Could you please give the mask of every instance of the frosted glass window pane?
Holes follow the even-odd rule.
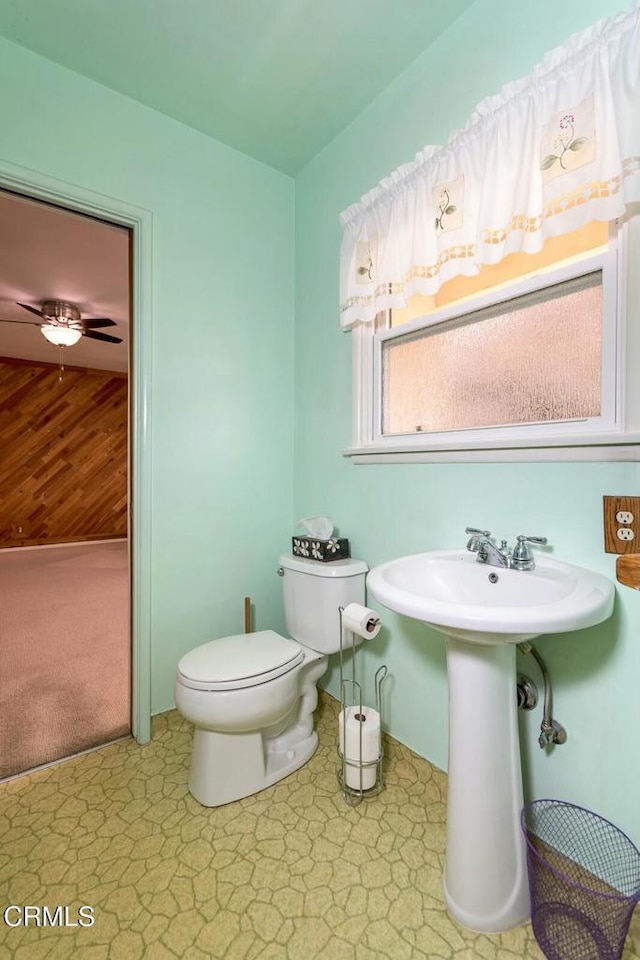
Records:
[[[450,323],[435,325],[417,333],[382,342],[382,434],[392,435],[582,419],[600,415],[601,398],[602,302],[602,272],[598,272],[526,295]]]

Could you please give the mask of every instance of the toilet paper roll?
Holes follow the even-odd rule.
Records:
[[[357,603],[350,603],[344,609],[342,613],[342,623],[343,629],[347,630],[363,638],[367,639],[374,638],[379,632],[381,628],[380,618],[376,612]]]
[[[339,738],[340,752],[343,758],[343,773],[345,785],[356,790],[367,790],[374,786],[377,780],[377,762],[381,751],[381,734],[380,715],[374,708],[353,706],[342,710],[339,715]]]

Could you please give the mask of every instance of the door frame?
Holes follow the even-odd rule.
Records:
[[[129,485],[130,578],[132,681],[132,734],[140,744],[151,740],[151,378],[152,226],[153,215],[149,210],[0,159],[0,188],[12,191],[129,228],[131,232],[131,268],[132,344],[130,360],[133,388],[130,392]]]

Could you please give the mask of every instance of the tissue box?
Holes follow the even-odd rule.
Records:
[[[344,559],[350,557],[349,539],[337,538],[333,537],[327,540],[321,540],[303,536],[292,537],[292,555],[324,562]]]

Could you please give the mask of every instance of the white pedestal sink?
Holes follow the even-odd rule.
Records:
[[[445,900],[451,915],[463,925],[478,932],[502,932],[526,920],[530,911],[524,844],[519,823],[523,801],[516,700],[516,644],[542,634],[572,631],[597,624],[611,616],[614,597],[614,584],[601,574],[542,556],[532,572],[492,567],[464,550],[448,550],[406,556],[372,568],[366,581],[370,595],[391,610],[422,621],[446,635],[449,690],[449,755],[446,859],[443,883]]]

